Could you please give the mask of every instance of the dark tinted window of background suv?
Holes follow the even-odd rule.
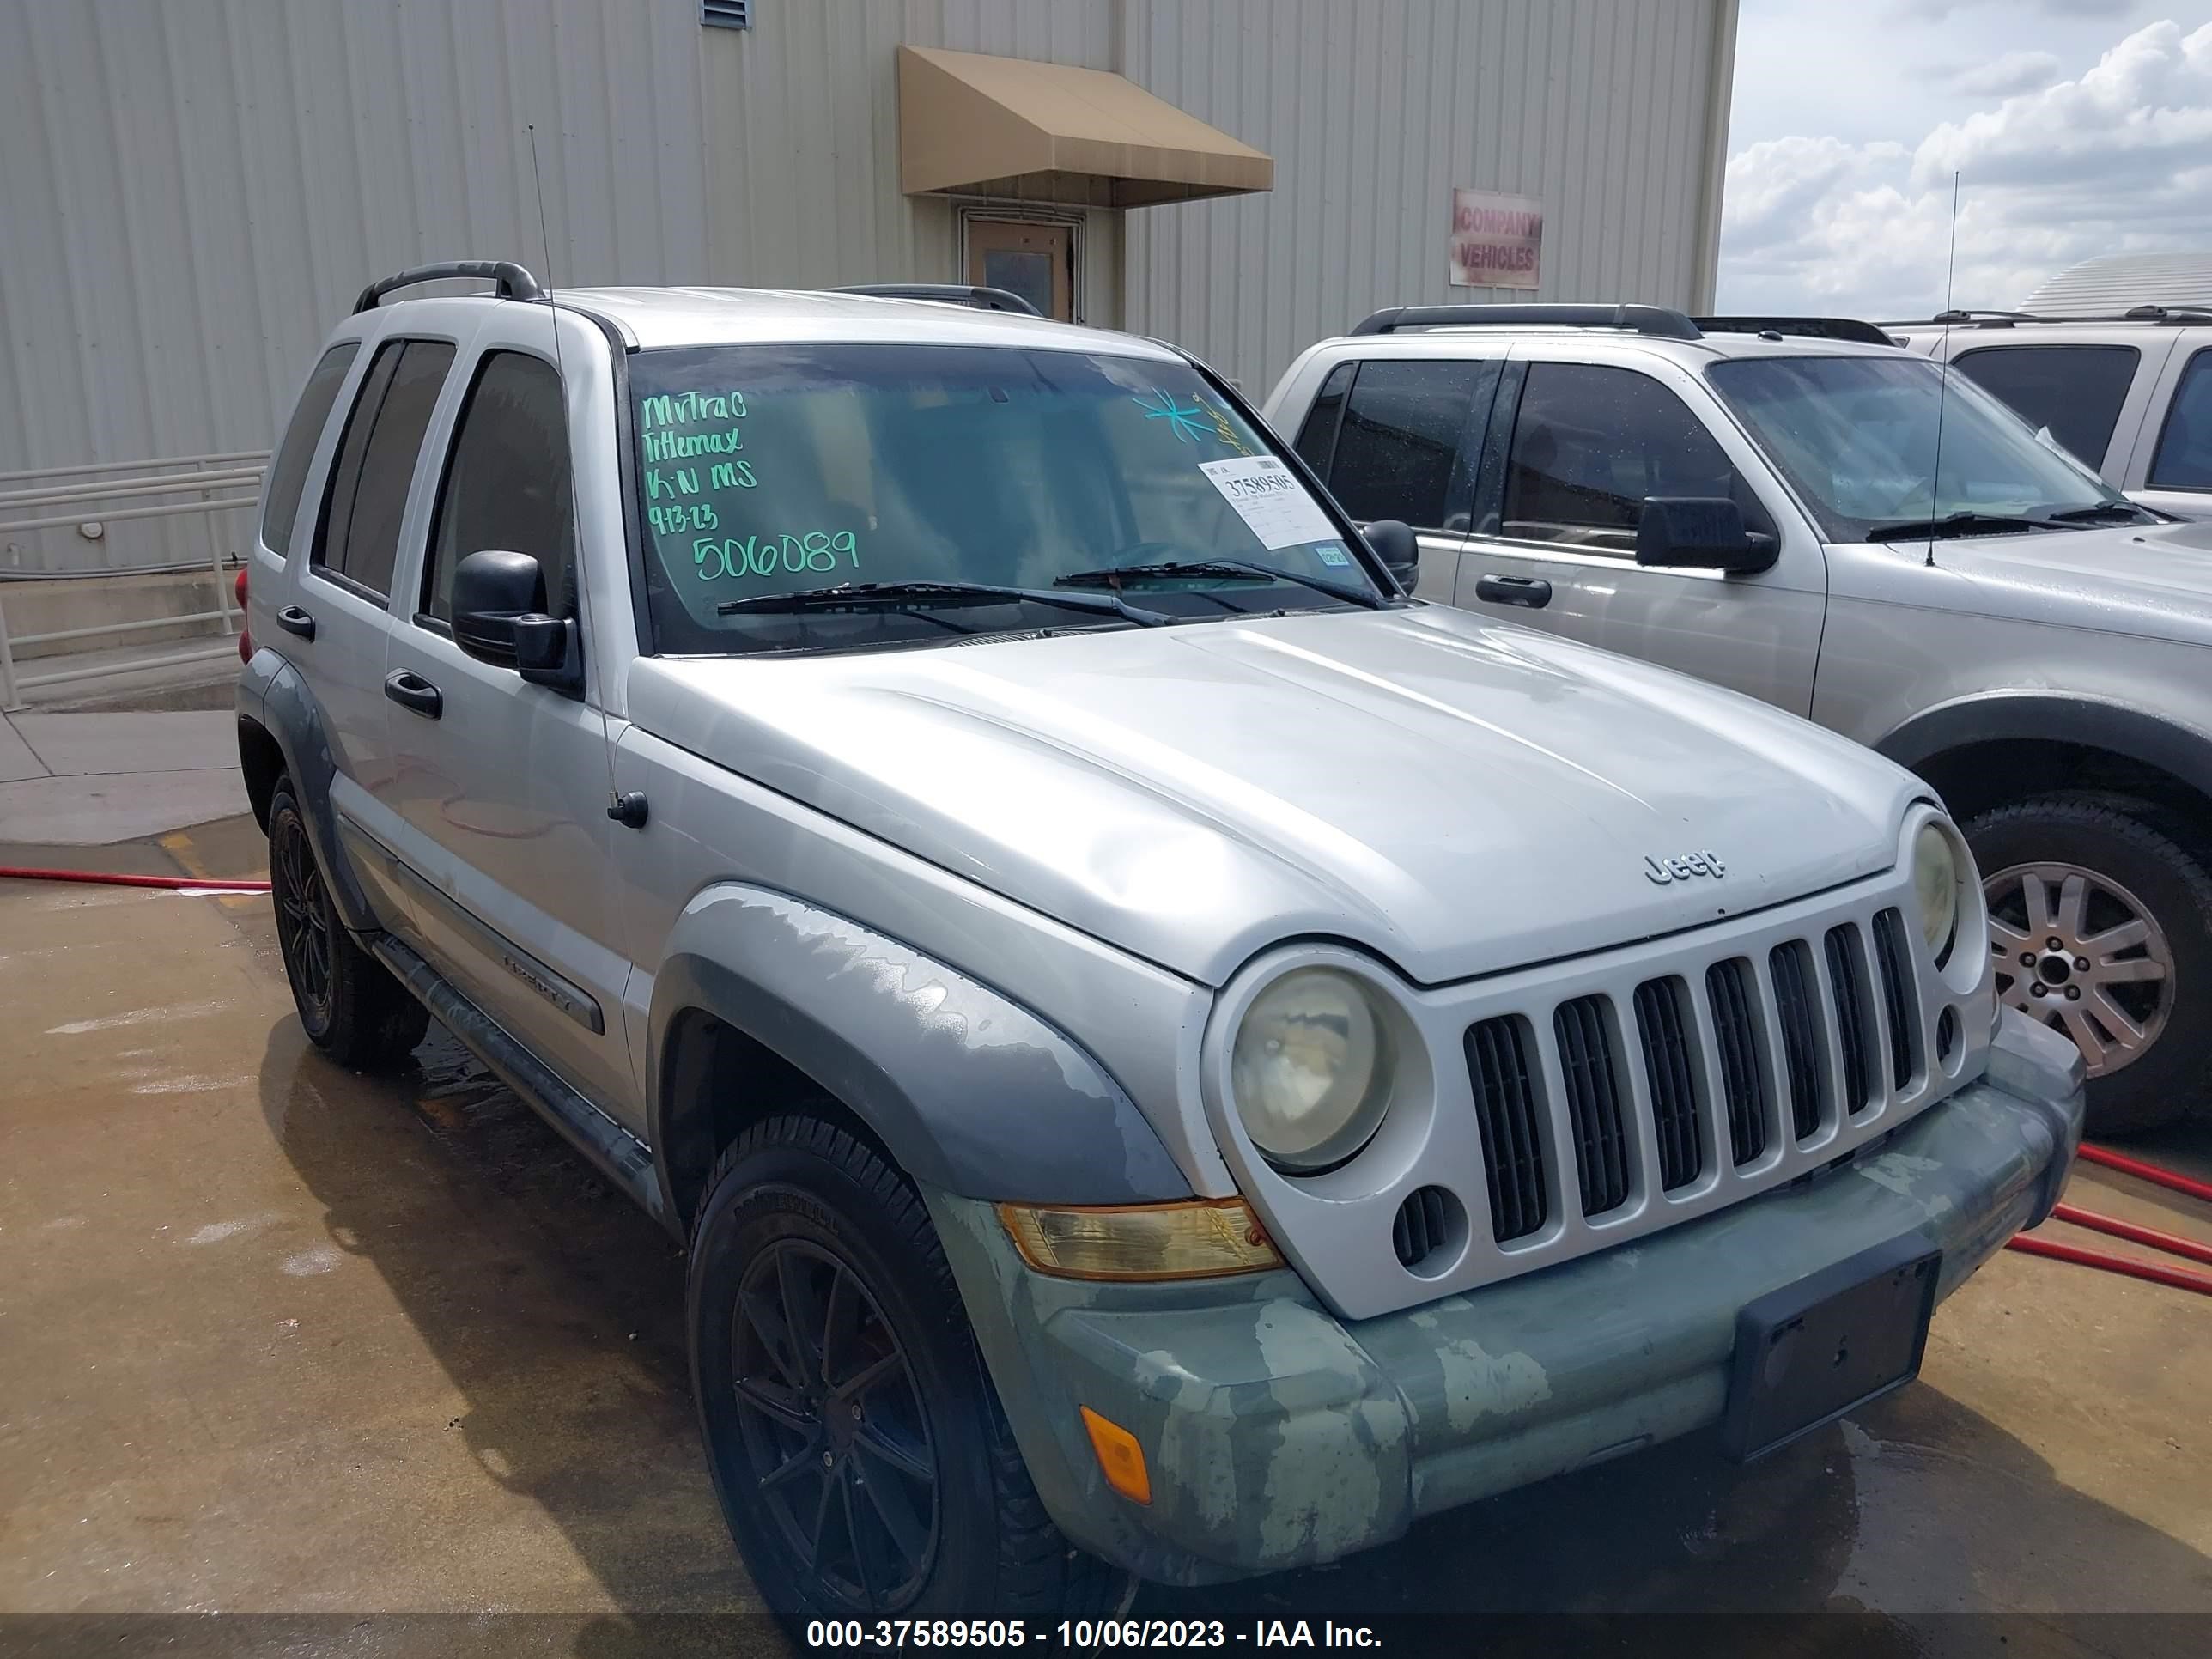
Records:
[[[1455,464],[1470,410],[1479,400],[1485,415],[1500,370],[1498,361],[1437,360],[1414,362],[1371,361],[1360,364],[1347,400],[1327,481],[1340,502],[1355,520],[1399,519],[1416,526],[1465,529],[1468,489],[1455,490]]]
[[[2137,369],[2139,353],[2134,347],[2115,345],[1993,346],[1963,353],[1953,361],[1959,370],[2016,411],[2033,427],[2047,429],[2067,451],[2094,469],[2101,468],[2120,410]]]
[[[303,389],[270,472],[260,532],[262,544],[280,555],[287,554],[307,473],[341,386],[358,350],[357,343],[348,342],[328,349],[317,363]]]
[[[1595,551],[1632,553],[1645,496],[1730,497],[1742,508],[1747,527],[1771,532],[1771,525],[1712,435],[1674,392],[1643,373],[1607,366],[1540,362],[1529,366],[1514,427],[1504,490],[1502,533],[1506,538],[1571,544]]]
[[[2148,481],[2150,488],[2186,490],[2212,490],[2212,349],[2197,350],[2188,364],[2166,419]]]
[[[573,614],[573,596],[568,591],[573,564],[570,468],[558,374],[551,364],[522,352],[496,351],[486,354],[459,417],[433,528],[422,600],[422,611],[450,623],[453,575],[459,559],[493,548],[526,553],[538,559],[544,575],[547,603],[556,615]]]
[[[1344,404],[1357,365],[1348,361],[1336,365],[1328,374],[1293,445],[1296,452],[1325,482],[1329,476]]]
[[[422,438],[456,349],[452,344],[432,340],[389,341],[379,348],[352,410],[331,474],[313,562],[381,597],[389,593],[401,521]]]

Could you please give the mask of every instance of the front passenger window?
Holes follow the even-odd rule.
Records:
[[[460,560],[478,550],[503,549],[538,558],[544,577],[546,601],[556,616],[573,616],[574,544],[570,466],[559,375],[552,365],[532,355],[504,350],[486,353],[459,417],[434,522],[420,611],[451,625],[453,574]]]
[[[1747,527],[1771,530],[1771,526],[1717,442],[1674,392],[1639,371],[1597,365],[1539,362],[1528,367],[1509,453],[1501,534],[1510,539],[1571,544],[1588,551],[1632,555],[1644,500],[1649,496],[1731,497],[1743,510]]]

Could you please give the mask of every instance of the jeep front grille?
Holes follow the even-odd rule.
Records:
[[[1528,1061],[1525,1021],[1513,1015],[1480,1022],[1467,1031],[1466,1046],[1484,1155],[1494,1241],[1501,1243],[1534,1233],[1545,1224],[1547,1211],[1537,1088]]]
[[[1582,1216],[1598,1219],[1629,1203],[1650,1167],[1665,1194],[1698,1189],[1708,1173],[1706,1147],[1725,1147],[1722,1173],[1771,1169],[1778,1141],[1795,1148],[1838,1130],[1838,1107],[1853,1118],[1905,1091],[1920,1071],[1924,1050],[1910,938],[1901,911],[1890,907],[1864,923],[1847,921],[1808,938],[1786,939],[1759,952],[1722,957],[1692,978],[1671,974],[1632,985],[1624,1010],[1604,991],[1577,995],[1542,1012],[1490,1017],[1468,1028],[1465,1040],[1496,1241],[1502,1243],[1539,1233],[1550,1218],[1549,1194],[1577,1194]]]
[[[1629,1193],[1628,1146],[1618,1074],[1609,1030],[1610,1011],[1607,998],[1591,996],[1561,1004],[1554,1012],[1554,1028],[1564,1073],[1568,1114],[1573,1126],[1583,1214],[1599,1215],[1626,1202]]]
[[[1703,1170],[1702,1148],[1698,1126],[1701,1111],[1687,1026],[1691,1020],[1686,983],[1677,975],[1640,983],[1633,997],[1645,1073],[1650,1083],[1662,1188],[1670,1192],[1692,1183]]]

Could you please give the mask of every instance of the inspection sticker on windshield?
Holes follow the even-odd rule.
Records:
[[[1200,469],[1268,550],[1337,538],[1334,528],[1310,494],[1281,459],[1272,455],[1228,459],[1200,464]]]

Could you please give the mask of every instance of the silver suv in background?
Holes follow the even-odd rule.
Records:
[[[2081,1066],[2063,1041],[1997,1003],[1971,856],[1924,782],[1831,733],[1674,674],[1404,597],[1405,526],[1360,534],[1223,380],[1162,343],[921,301],[747,290],[541,289],[519,266],[440,265],[374,283],[330,337],[272,465],[248,593],[252,647],[238,689],[241,764],[270,846],[279,941],[307,1036],[349,1066],[402,1065],[432,1012],[684,1245],[694,1397],[714,1486],[762,1595],[787,1619],[1098,1615],[1139,1576],[1188,1583],[1328,1561],[1402,1534],[1417,1517],[1710,1425],[1750,1457],[1911,1377],[1936,1301],[2055,1203],[2081,1133]],[[456,274],[492,276],[500,295],[383,300]]]
[[[1880,326],[1908,349],[1953,365],[2134,500],[2183,519],[2212,518],[2212,310],[2148,305],[2103,317],[2048,317],[2022,312],[1956,311],[1922,322],[1887,323]]]
[[[1986,887],[1989,952],[2005,1001],[2074,1037],[2088,1063],[2093,1131],[2150,1126],[2201,1107],[2212,1061],[2212,526],[2168,524],[2125,498],[1964,376],[1948,377],[1869,325],[1833,319],[1706,319],[1648,307],[1470,306],[1389,310],[1302,355],[1273,392],[1265,410],[1356,520],[1403,519],[1416,526],[1421,595],[1685,671],[1813,719],[1911,767],[1936,787],[1966,828]]]

